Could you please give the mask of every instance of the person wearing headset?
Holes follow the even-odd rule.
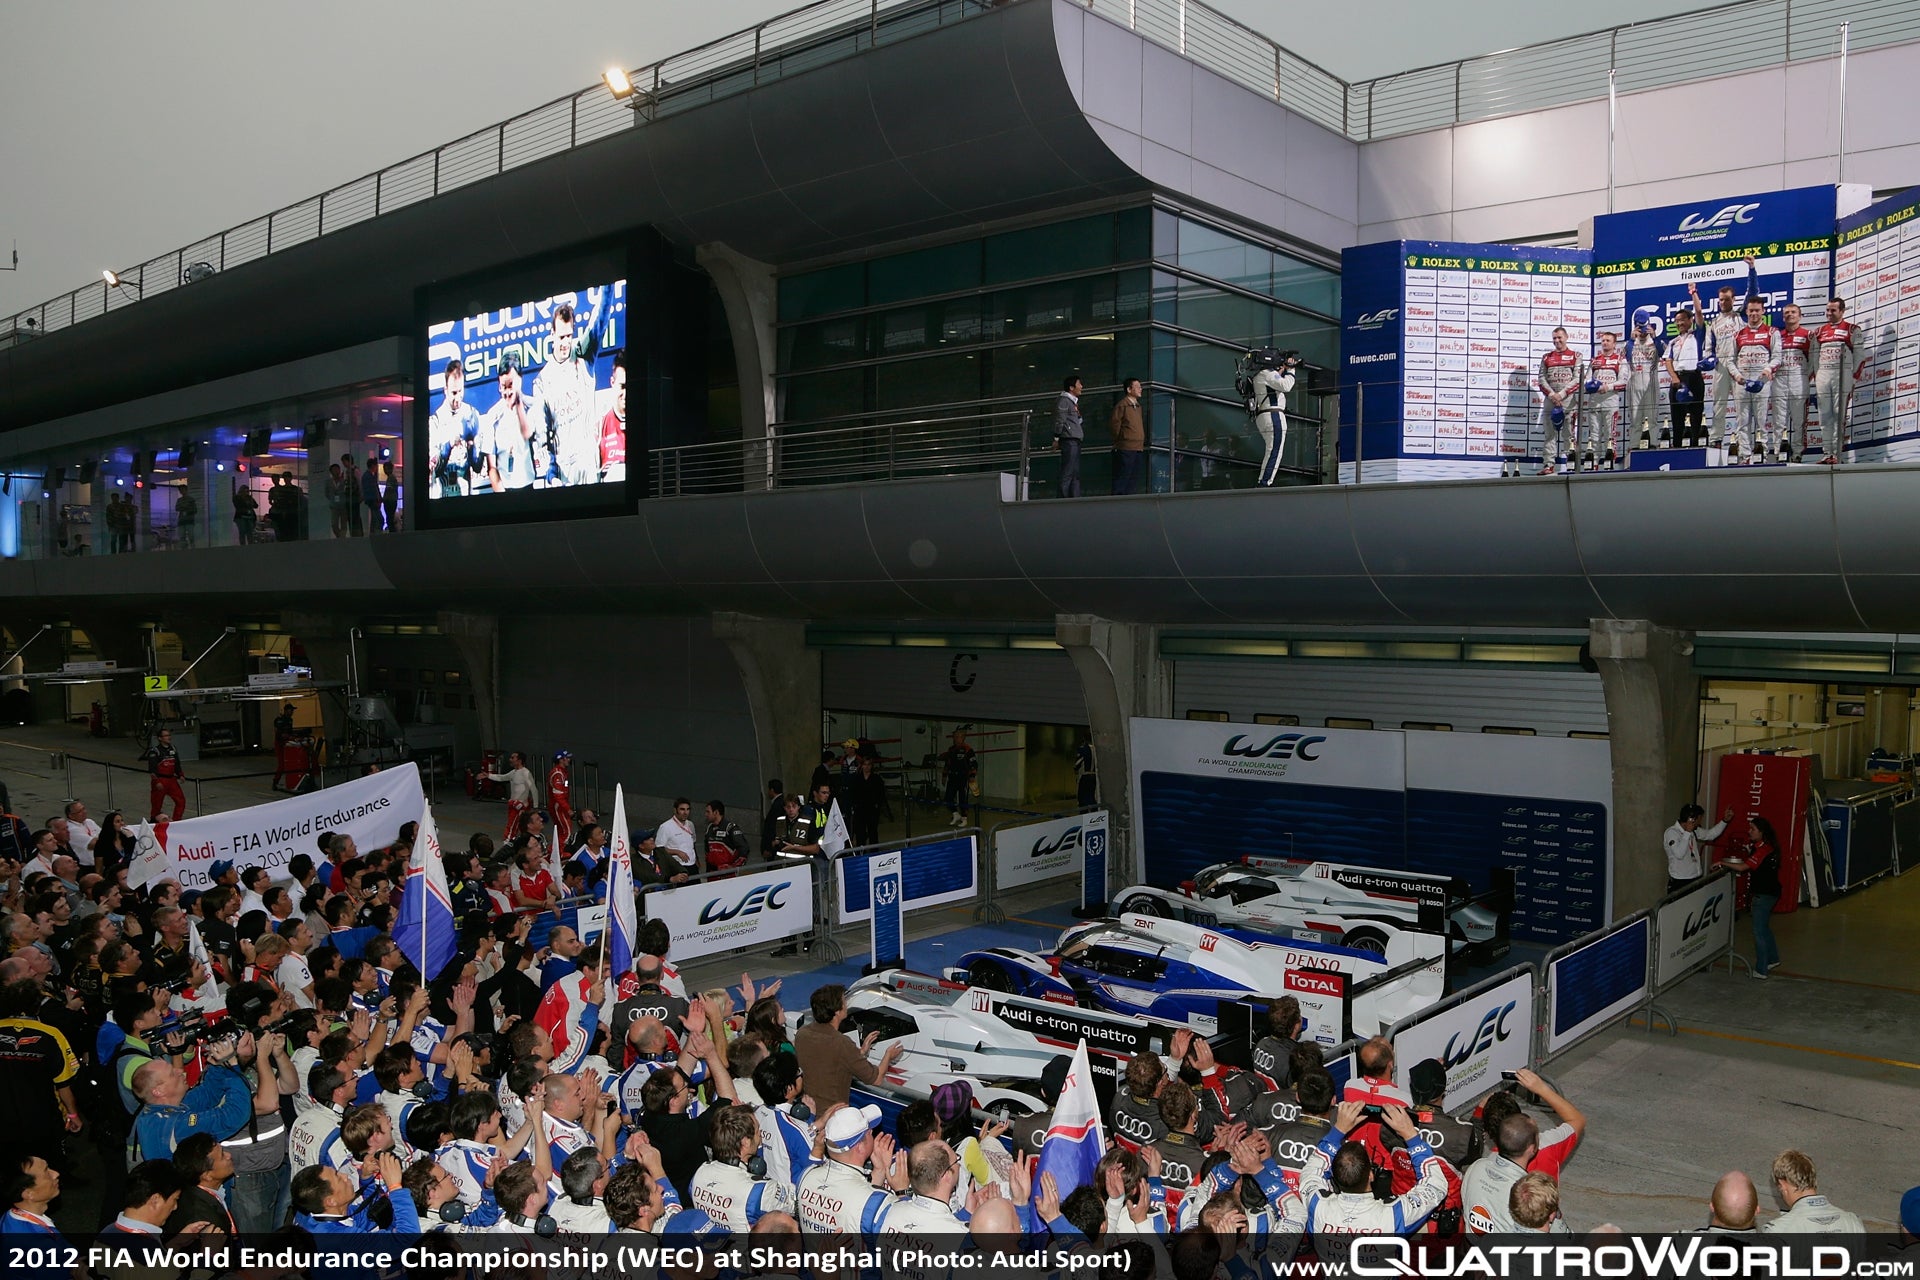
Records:
[[[768,1162],[761,1152],[762,1132],[754,1107],[736,1104],[721,1107],[713,1114],[707,1131],[713,1158],[697,1168],[690,1184],[692,1205],[732,1231],[745,1233],[768,1212],[793,1213],[796,1207],[791,1185],[768,1180]]]
[[[365,1205],[354,1208],[360,1189],[345,1171],[316,1165],[302,1171],[294,1179],[291,1193],[295,1224],[313,1235],[384,1233],[415,1235],[420,1228],[412,1194],[404,1187],[401,1162],[392,1151],[384,1151],[369,1160],[373,1175],[368,1196],[387,1199],[392,1209],[392,1227],[378,1228],[365,1212]]]

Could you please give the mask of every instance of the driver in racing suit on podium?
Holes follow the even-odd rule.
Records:
[[[1623,461],[1627,448],[1628,435],[1623,422],[1621,449],[1617,457],[1613,441],[1613,424],[1621,403],[1621,393],[1628,385],[1625,357],[1616,349],[1617,335],[1608,330],[1600,335],[1601,350],[1589,361],[1581,415],[1587,434],[1584,462],[1587,470],[1614,469],[1617,461]]]
[[[1536,386],[1546,399],[1542,407],[1543,442],[1541,475],[1555,475],[1556,463],[1565,463],[1564,447],[1566,435],[1574,435],[1577,456],[1578,421],[1576,417],[1575,397],[1581,378],[1582,360],[1568,345],[1568,335],[1564,328],[1556,327],[1552,332],[1553,349],[1544,354],[1539,364]],[[1553,416],[1556,409],[1561,410],[1561,420],[1557,423]]]
[[[1733,342],[1734,401],[1736,412],[1734,455],[1741,464],[1753,464],[1757,449],[1764,453],[1766,427],[1773,390],[1773,381],[1780,362],[1780,351],[1777,332],[1767,323],[1764,304],[1760,298],[1750,295],[1745,305],[1745,324],[1736,332]]]

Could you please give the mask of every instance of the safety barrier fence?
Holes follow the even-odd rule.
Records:
[[[51,753],[56,767],[64,772],[66,796],[104,795],[103,813],[120,808],[132,824],[148,817],[150,771],[145,764],[105,760],[59,752]],[[276,783],[289,776],[311,780],[313,789],[322,789],[358,774],[358,767],[314,763],[290,769],[255,772],[212,774],[193,773],[178,779],[189,797],[189,814],[200,815],[208,812],[203,789],[207,785],[266,780]],[[121,778],[116,789],[116,776],[130,773],[134,778]],[[88,770],[98,770],[97,779],[89,776]],[[423,769],[423,781],[430,776]]]
[[[1920,9],[1907,0],[1745,0],[1351,83],[1198,0],[1084,0],[1098,14],[1346,138],[1364,141],[1603,97],[1611,70],[1621,91],[1635,92],[1836,54],[1840,23],[1850,23],[1850,48],[1860,50],[1920,39]],[[91,319],[486,179],[685,111],[989,12],[998,0],[822,0],[629,73],[633,94],[617,101],[603,85],[594,85],[322,193],[118,272],[118,285],[101,280],[21,311],[0,324],[0,344],[26,341]]]
[[[1441,1061],[1448,1068],[1447,1110],[1458,1110],[1500,1085],[1502,1073],[1544,1065],[1606,1029],[1638,1017],[1651,1030],[1657,1021],[1674,1022],[1656,1003],[1658,997],[1691,976],[1720,962],[1746,964],[1732,948],[1735,877],[1722,869],[1668,896],[1659,902],[1548,952],[1539,963],[1513,966],[1395,1023],[1386,1034],[1394,1041],[1396,1062],[1403,1070],[1428,1057]]]
[[[1002,889],[1026,889],[1094,876],[1098,886],[1082,885],[1082,904],[1107,901],[1105,833],[1109,819],[1106,809],[1095,806],[1039,815],[1021,816],[989,827],[982,848],[982,899],[974,918],[994,924],[1007,918],[995,900]],[[1087,860],[1087,842],[1092,831],[1100,831],[1097,870]]]

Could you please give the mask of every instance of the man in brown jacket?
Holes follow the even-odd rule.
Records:
[[[1116,402],[1110,417],[1109,426],[1114,452],[1112,476],[1112,494],[1117,495],[1130,494],[1139,490],[1144,472],[1145,434],[1141,404],[1142,386],[1141,380],[1130,376],[1124,384],[1122,397]]]
[[[817,1115],[835,1104],[848,1102],[852,1079],[871,1084],[887,1072],[902,1047],[899,1041],[889,1044],[877,1064],[869,1061],[867,1056],[878,1033],[869,1034],[858,1047],[842,1030],[847,1013],[844,985],[834,984],[818,988],[810,998],[811,1021],[793,1035],[794,1051],[805,1079],[805,1092],[813,1098]]]

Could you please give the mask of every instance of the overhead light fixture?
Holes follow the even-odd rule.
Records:
[[[120,275],[116,272],[110,269],[103,269],[102,274],[106,284],[112,287],[119,287],[122,282]]]
[[[607,70],[603,75],[603,81],[611,94],[617,101],[626,101],[634,95],[635,88],[627,71],[617,66]]]
[[[144,290],[142,277],[138,276],[129,278],[111,269],[103,269],[102,274],[105,283],[112,288],[133,287],[137,296],[143,297]]]

